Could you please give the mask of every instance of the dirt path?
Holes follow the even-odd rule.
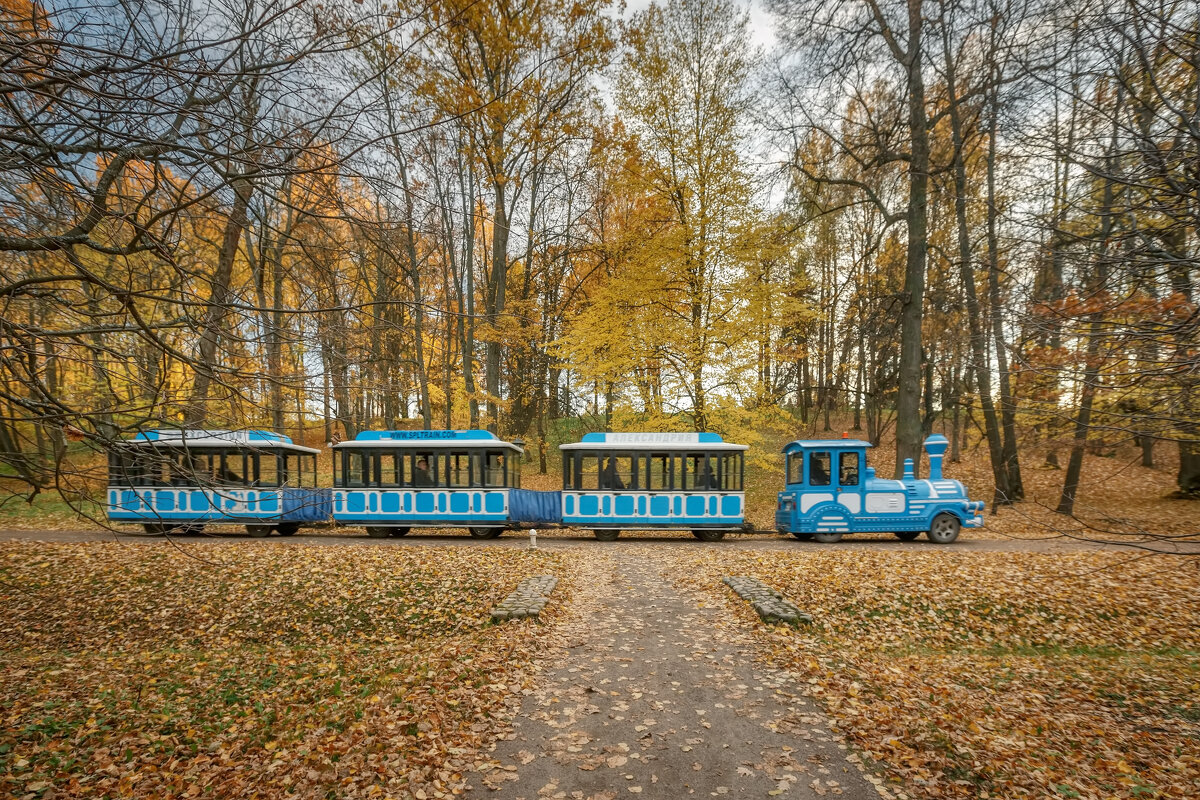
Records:
[[[922,538],[910,543],[891,538],[858,538],[851,536],[834,545],[798,541],[787,535],[732,535],[718,546],[725,548],[761,550],[818,551],[833,547],[881,551],[906,552],[925,550],[961,552],[1072,552],[1106,550],[1152,549],[1159,552],[1200,554],[1200,541],[1143,541],[1133,536],[1127,541],[1093,542],[1065,537],[988,537],[966,534],[952,545],[933,545]],[[459,545],[468,547],[481,544],[463,532],[440,533],[435,530],[417,531],[403,538],[372,539],[362,534],[344,530],[314,530],[286,538],[274,536],[264,539],[252,539],[242,529],[193,535],[172,535],[172,539],[180,544],[211,542],[277,543],[329,546],[356,545],[395,546]],[[163,537],[99,530],[0,530],[0,541],[23,540],[50,542],[103,542],[125,544],[161,542]],[[665,549],[695,547],[698,543],[685,532],[665,532],[657,534],[622,533],[619,542],[608,547],[619,547],[623,542],[659,545]],[[603,546],[586,533],[545,530],[538,535],[539,546],[550,548],[591,548]],[[528,547],[528,534],[514,531],[505,533],[501,538],[487,541],[488,546]]]
[[[662,573],[671,561],[614,549],[593,559],[580,577],[584,588],[576,593],[571,616],[565,623],[565,652],[539,677],[539,688],[524,698],[510,734],[496,745],[492,762],[471,777],[470,797],[510,800],[544,798],[611,800],[618,797],[673,798],[688,796],[817,798],[836,795],[857,800],[881,797],[828,726],[826,718],[784,672],[769,670],[753,661],[754,647],[748,634],[731,627],[727,613],[704,598],[681,594]]]

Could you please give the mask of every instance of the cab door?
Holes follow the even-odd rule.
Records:
[[[861,514],[863,507],[863,454],[858,451],[842,451],[835,454],[837,462],[834,475],[836,500],[853,514]]]

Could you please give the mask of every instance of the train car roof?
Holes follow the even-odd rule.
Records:
[[[822,439],[818,440],[797,440],[789,443],[781,449],[785,453],[797,450],[818,449],[870,448],[874,446],[870,443],[862,440],[844,439]]]
[[[125,446],[161,448],[181,447],[191,449],[208,449],[238,447],[249,449],[280,449],[311,454],[319,454],[320,450],[294,444],[288,436],[268,431],[250,430],[155,429],[141,432],[132,438],[121,442]]]
[[[350,449],[358,447],[420,449],[507,448],[518,453],[523,453],[523,448],[514,443],[502,440],[487,430],[374,430],[360,432],[354,439],[333,445],[335,449]]]
[[[559,445],[561,450],[670,450],[745,451],[749,446],[725,442],[720,435],[713,433],[642,432],[622,432],[618,433],[586,433],[580,442]]]

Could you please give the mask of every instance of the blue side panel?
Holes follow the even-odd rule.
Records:
[[[348,512],[360,513],[365,511],[365,496],[361,493],[350,493],[347,498],[346,503]]]
[[[625,495],[615,497],[614,504],[614,515],[627,517],[632,516],[634,512],[634,497]]]
[[[465,493],[455,493],[450,496],[450,511],[453,513],[462,514],[469,513],[470,503],[470,496]]]
[[[562,493],[558,491],[540,491],[517,489],[511,489],[509,495],[510,519],[515,522],[526,523],[556,523],[561,522]]]
[[[651,516],[660,517],[664,517],[668,516],[670,508],[670,502],[671,498],[664,496],[655,496],[650,499],[650,512]]]
[[[721,514],[725,516],[736,516],[740,514],[740,502],[738,497],[734,496],[727,496],[721,499]]]
[[[584,495],[579,498],[579,514],[582,516],[595,516],[599,511],[599,498],[594,495]]]
[[[415,500],[415,508],[417,513],[421,513],[428,514],[433,513],[434,509],[435,497],[433,493],[429,492],[416,493]]]
[[[690,496],[686,498],[686,515],[693,517],[703,516],[705,512],[705,498],[700,496]]]
[[[492,514],[504,512],[504,498],[502,494],[498,493],[489,493],[485,498],[485,511]]]

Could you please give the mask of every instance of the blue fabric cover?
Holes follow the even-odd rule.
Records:
[[[286,488],[281,491],[283,502],[283,511],[281,518],[286,521],[307,522],[318,522],[328,520],[332,513],[332,491],[328,489],[304,489]]]
[[[509,509],[511,521],[519,523],[543,524],[550,523],[560,523],[562,519],[561,508],[561,491],[540,491],[520,489],[510,489],[509,494]]]

